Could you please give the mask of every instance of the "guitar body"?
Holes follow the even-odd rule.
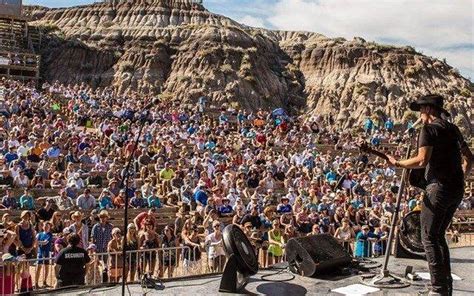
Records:
[[[409,171],[408,178],[409,184],[418,188],[425,190],[427,185],[427,182],[425,178],[425,168],[420,168],[422,169],[412,169]],[[386,155],[385,154],[374,149],[365,143],[363,143],[357,146],[363,151],[369,153],[386,160],[388,159]]]
[[[427,182],[425,178],[425,169],[423,168],[419,169],[411,169],[409,173],[409,181],[410,185],[414,186],[423,190],[425,190],[427,185]]]

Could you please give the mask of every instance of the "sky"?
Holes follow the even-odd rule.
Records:
[[[349,40],[356,36],[361,37],[368,41],[375,41],[380,43],[404,46],[409,45],[426,55],[442,59],[445,58],[450,65],[458,69],[464,77],[474,80],[474,12],[473,1],[468,0],[313,0],[204,0],[204,6],[212,12],[224,15],[246,25],[271,29],[307,31],[321,33],[329,37],[343,37]],[[85,4],[95,2],[90,0],[23,0],[25,4],[36,4],[52,7],[64,7]]]

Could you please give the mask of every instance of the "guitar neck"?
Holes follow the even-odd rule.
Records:
[[[388,158],[386,154],[373,149],[369,149],[367,152],[385,160],[388,160]]]

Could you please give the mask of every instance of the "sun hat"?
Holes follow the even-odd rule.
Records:
[[[105,217],[110,218],[110,216],[108,212],[109,211],[103,210],[101,210],[98,216],[100,217],[107,216]]]
[[[22,218],[27,215],[30,215],[31,218],[31,214],[30,211],[26,210],[24,211],[22,211],[20,217],[21,218]]]
[[[430,95],[426,95],[419,98],[415,101],[410,103],[409,108],[414,111],[420,111],[422,105],[429,105],[434,107],[437,109],[446,116],[450,117],[450,113],[443,107],[444,102],[444,98],[442,96],[434,94],[428,94]]]
[[[83,215],[80,211],[76,211],[70,216],[73,218],[77,217],[81,217],[81,219]]]

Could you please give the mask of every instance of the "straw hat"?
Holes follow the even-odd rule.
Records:
[[[27,214],[28,215],[31,217],[31,213],[27,210],[25,210],[21,212],[20,218],[24,218]]]
[[[105,217],[110,218],[110,216],[108,212],[109,211],[103,210],[101,211],[100,212],[98,216],[101,217]]]
[[[79,217],[82,218],[83,216],[83,215],[80,211],[76,211],[70,216],[73,218]]]

